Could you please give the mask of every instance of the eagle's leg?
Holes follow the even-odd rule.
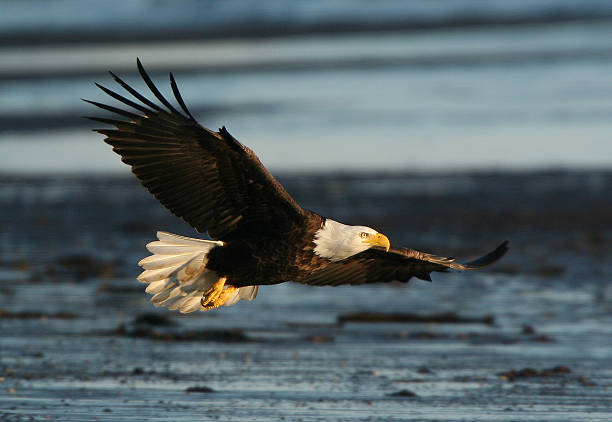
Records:
[[[216,308],[223,305],[226,301],[230,299],[237,289],[237,288],[233,286],[224,287],[227,279],[226,277],[221,277],[210,289],[203,293],[203,296],[201,300],[201,305],[208,310]]]

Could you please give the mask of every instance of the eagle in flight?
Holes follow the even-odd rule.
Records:
[[[97,129],[148,190],[168,209],[201,233],[207,232],[211,240],[191,238],[159,231],[156,240],[146,245],[152,255],[138,262],[144,270],[137,279],[148,284],[146,291],[155,305],[186,313],[233,305],[242,299],[251,300],[257,296],[258,286],[292,282],[321,286],[355,285],[396,281],[407,282],[413,277],[430,281],[432,271],[476,270],[496,262],[508,249],[506,241],[488,254],[465,264],[457,263],[454,258],[438,256],[403,247],[392,247],[388,238],[370,227],[346,225],[301,207],[295,201],[261,163],[253,151],[239,142],[223,126],[217,133],[199,124],[185,105],[172,74],[169,82],[180,111],[160,93],[137,59],[139,74],[159,103],[152,102],[110,71],[111,76],[133,99],[127,98],[101,85],[95,84],[107,94],[130,108],[129,110],[91,101],[86,101],[113,114],[113,118],[87,117],[95,121],[114,126],[114,129]]]

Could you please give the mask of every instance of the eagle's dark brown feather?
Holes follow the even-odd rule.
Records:
[[[212,238],[225,240],[271,232],[278,234],[289,231],[303,223],[305,212],[263,166],[253,152],[233,138],[224,127],[218,132],[214,132],[198,124],[188,110],[178,90],[174,77],[170,75],[172,91],[184,115],[171,105],[155,86],[138,60],[138,68],[141,76],[151,91],[164,107],[159,106],[145,97],[111,72],[115,81],[141,103],[135,102],[107,88],[97,84],[104,92],[137,112],[128,111],[93,101],[88,102],[128,120],[94,117],[90,119],[100,122],[113,125],[117,130],[101,129],[96,130],[106,136],[105,140],[132,170],[150,192],[165,206],[200,232],[207,232]]]
[[[407,248],[392,248],[387,252],[376,249],[370,249],[343,260],[331,264],[311,275],[298,281],[305,284],[338,286],[346,284],[355,285],[369,283],[389,282],[394,281],[407,282],[413,277],[424,280],[431,281],[430,273],[435,271],[442,272],[452,269],[463,270],[477,270],[493,263],[500,259],[508,250],[507,241],[501,244],[493,251],[477,259],[464,264],[458,263],[452,258],[438,256]]]

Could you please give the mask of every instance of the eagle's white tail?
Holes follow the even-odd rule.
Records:
[[[209,251],[216,246],[222,246],[224,242],[196,239],[159,231],[157,235],[159,240],[146,245],[147,249],[154,254],[137,263],[144,269],[137,280],[147,284],[146,292],[154,295],[151,300],[156,306],[166,306],[171,310],[178,310],[184,314],[198,310],[204,311],[210,308],[202,307],[202,299],[206,300],[205,294],[221,278],[213,271],[205,268]],[[248,286],[236,289],[235,293],[225,302],[223,306],[230,306],[242,299],[252,300],[257,296],[258,286]]]

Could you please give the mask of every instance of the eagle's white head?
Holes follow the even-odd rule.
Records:
[[[322,228],[316,232],[313,240],[316,246],[314,252],[322,258],[326,258],[334,262],[339,261],[366,250],[373,247],[380,248],[388,251],[390,247],[389,239],[384,235],[371,228],[363,226],[352,226],[343,224],[330,219],[326,219]]]

